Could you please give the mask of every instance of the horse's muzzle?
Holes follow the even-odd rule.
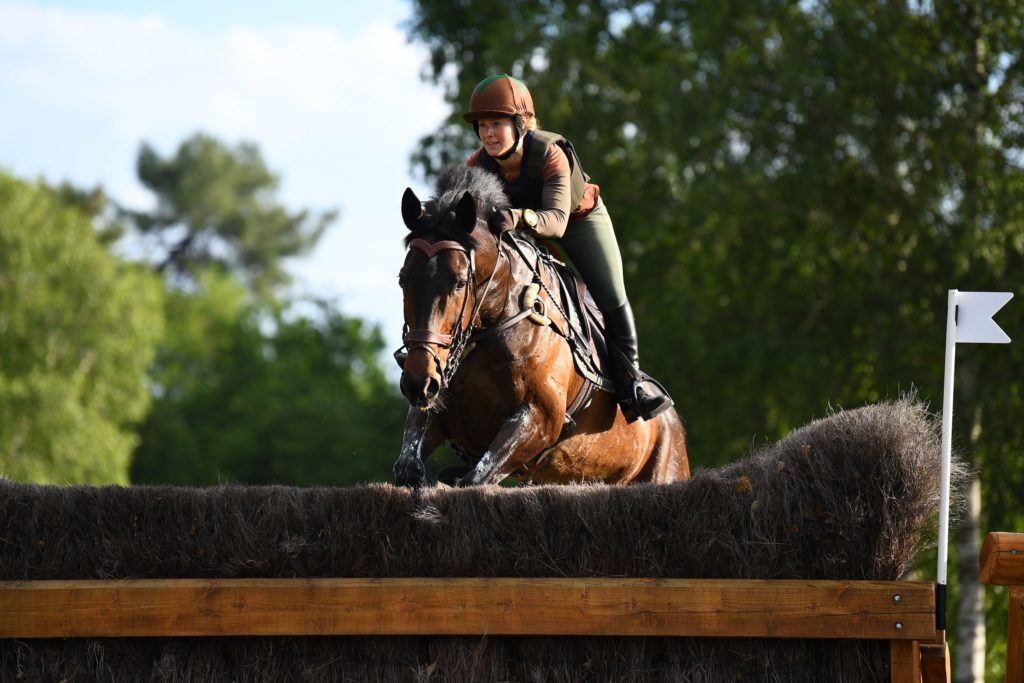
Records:
[[[403,372],[400,381],[400,388],[402,393],[413,406],[420,408],[428,408],[434,401],[440,392],[440,379],[429,374],[417,378],[407,372]]]

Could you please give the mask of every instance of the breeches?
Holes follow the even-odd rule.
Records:
[[[565,233],[558,241],[580,274],[602,312],[613,311],[627,302],[622,261],[612,222],[603,200],[599,198],[597,205],[584,219],[569,223]]]

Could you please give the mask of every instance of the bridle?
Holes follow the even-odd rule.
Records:
[[[499,235],[494,237],[498,257],[494,268],[484,284],[482,294],[476,278],[475,250],[453,240],[443,240],[431,243],[422,238],[412,239],[408,248],[422,251],[429,259],[445,251],[455,251],[465,254],[469,261],[468,281],[458,318],[453,327],[453,332],[447,334],[436,332],[428,328],[409,328],[408,324],[403,325],[402,346],[393,354],[396,360],[402,366],[404,355],[415,350],[424,350],[432,356],[443,388],[450,382],[467,351],[467,345],[477,328],[476,321],[497,272],[502,258],[506,258]],[[464,323],[471,290],[472,289],[474,304],[468,323]],[[447,363],[443,362],[434,347],[450,349]]]

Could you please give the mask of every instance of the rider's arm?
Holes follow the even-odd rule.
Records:
[[[558,238],[564,234],[568,223],[569,214],[572,208],[570,204],[570,169],[567,157],[558,145],[553,144],[549,146],[546,162],[542,170],[543,189],[542,194],[542,208],[536,212],[538,221],[535,231],[540,236]]]

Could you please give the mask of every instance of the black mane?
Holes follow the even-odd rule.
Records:
[[[492,173],[480,168],[454,162],[443,167],[436,181],[434,197],[424,204],[425,214],[417,228],[409,233],[405,239],[406,247],[414,239],[430,233],[438,239],[451,239],[471,247],[469,235],[455,223],[455,209],[466,191],[474,197],[478,217],[489,218],[496,211],[510,208],[511,204],[499,179]]]

